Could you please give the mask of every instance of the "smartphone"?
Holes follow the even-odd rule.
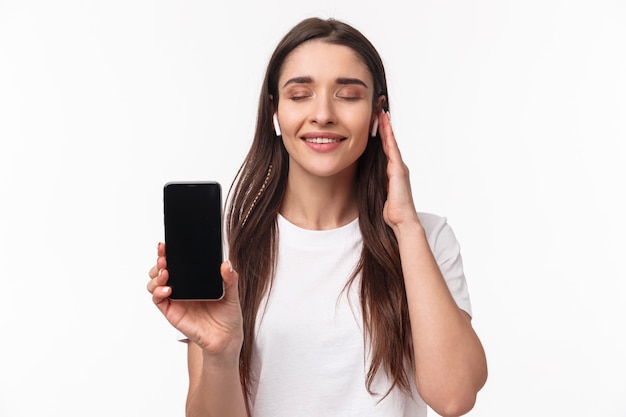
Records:
[[[222,198],[221,185],[217,182],[209,181],[205,182],[169,182],[164,185],[163,197],[164,203],[164,222],[167,268],[169,275],[167,284],[172,290],[170,299],[181,300],[220,300],[224,294],[224,286],[220,271],[221,264],[223,260],[222,231]]]

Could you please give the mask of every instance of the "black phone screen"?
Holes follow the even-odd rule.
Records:
[[[201,300],[214,300],[222,298],[224,291],[220,268],[223,259],[222,238],[222,210],[221,185],[216,182],[170,182],[164,185],[164,220],[167,268],[169,275],[167,285],[172,288],[170,299]]]

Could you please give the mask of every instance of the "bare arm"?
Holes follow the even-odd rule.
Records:
[[[384,210],[385,221],[393,230],[398,240],[410,316],[415,362],[415,379],[417,390],[428,405],[442,416],[459,416],[473,409],[477,394],[486,381],[487,375],[486,357],[482,345],[471,324],[469,315],[458,308],[448,288],[430,248],[425,233],[417,215],[411,191],[408,169],[402,160],[387,114],[378,115],[383,145],[388,158],[387,172],[389,180],[388,198]]]
[[[224,262],[221,267],[221,274],[224,280],[225,292],[223,299],[216,301],[186,301],[168,299],[172,289],[167,285],[168,275],[164,243],[159,243],[157,263],[149,271],[150,280],[147,287],[155,304],[169,322],[189,339],[188,346],[188,358],[189,388],[185,413],[190,417],[247,417],[246,404],[239,375],[239,357],[243,340],[242,318],[238,292],[238,273],[232,269],[230,262]]]
[[[240,380],[238,361],[238,355],[230,359],[217,359],[208,354],[193,342],[188,342],[188,358],[189,388],[186,409],[186,417],[204,417],[217,416],[247,417],[245,398]]]
[[[473,408],[477,394],[487,379],[487,370],[485,354],[479,339],[472,328],[469,315],[458,307],[453,299],[431,251],[421,226],[417,223],[412,225],[402,225],[397,231],[410,315],[415,359],[415,377],[417,389],[424,400],[436,411],[443,416],[456,416],[464,414]]]

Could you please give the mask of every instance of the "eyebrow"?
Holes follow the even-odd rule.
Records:
[[[340,77],[336,79],[336,83],[340,85],[360,85],[366,88],[368,88],[367,84],[361,80],[357,78]],[[283,88],[291,84],[313,84],[313,78],[309,76],[298,76],[300,77],[295,77],[288,80],[283,84]]]

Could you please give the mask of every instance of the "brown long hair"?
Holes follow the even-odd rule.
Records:
[[[227,232],[230,251],[229,257],[239,275],[239,291],[243,315],[244,341],[240,358],[240,369],[242,381],[248,393],[251,381],[251,360],[254,341],[256,316],[263,298],[270,289],[277,255],[277,227],[276,220],[285,192],[288,170],[288,155],[282,141],[275,137],[272,125],[272,116],[278,101],[278,80],[283,62],[290,52],[303,43],[313,39],[349,47],[358,54],[373,76],[374,84],[373,109],[380,95],[384,97],[382,109],[389,110],[386,79],[382,60],[373,45],[357,30],[348,24],[332,19],[308,18],[292,28],[279,43],[269,61],[260,96],[255,135],[251,147],[230,188],[227,215]],[[366,383],[369,391],[376,373],[383,367],[393,382],[389,390],[397,385],[408,392],[410,384],[407,371],[414,362],[411,343],[408,309],[397,241],[394,234],[383,220],[383,206],[387,197],[386,157],[378,133],[375,138],[371,138],[358,162],[356,181],[359,206],[359,224],[363,238],[363,249],[355,273],[347,284],[351,286],[360,272],[360,297],[366,333],[372,352]]]

